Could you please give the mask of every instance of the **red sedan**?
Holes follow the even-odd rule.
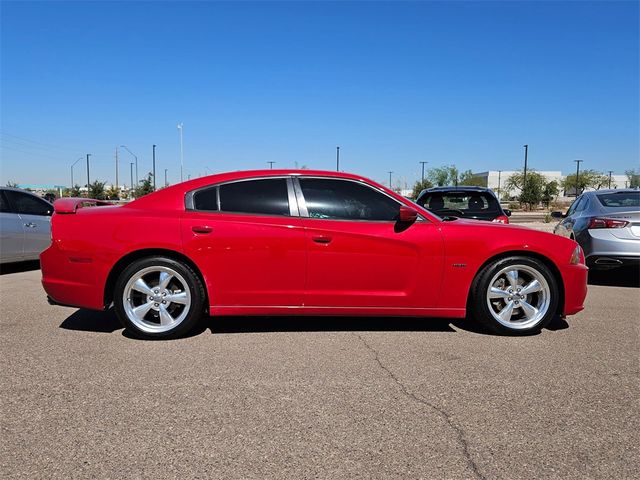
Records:
[[[556,315],[567,316],[581,311],[586,294],[587,271],[581,249],[573,240],[524,228],[470,220],[440,218],[381,185],[359,176],[334,172],[299,170],[271,170],[226,173],[200,178],[168,187],[122,206],[83,207],[96,202],[83,199],[58,199],[52,221],[52,246],[41,254],[43,284],[51,303],[100,310],[112,306],[125,327],[142,338],[167,338],[183,335],[195,325],[205,312],[211,315],[375,315],[461,318],[469,314],[496,333],[523,334],[540,330]]]

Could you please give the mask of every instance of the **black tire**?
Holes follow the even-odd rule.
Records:
[[[193,329],[202,317],[205,310],[206,293],[200,278],[191,267],[179,261],[161,256],[153,256],[134,261],[120,274],[115,285],[113,302],[116,314],[123,326],[136,337],[147,339],[169,339],[181,337]],[[137,280],[142,280],[134,289]],[[146,293],[141,293],[148,288],[151,290]],[[163,280],[169,283],[163,287]],[[125,289],[128,293],[126,299]]]
[[[524,256],[512,256],[494,261],[484,267],[476,276],[472,285],[468,312],[473,318],[492,332],[503,335],[524,335],[536,333],[549,324],[557,312],[560,296],[558,281],[548,267],[539,260]],[[534,280],[541,286],[540,290],[531,291],[537,287]]]

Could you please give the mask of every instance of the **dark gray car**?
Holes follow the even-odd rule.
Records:
[[[575,239],[583,248],[588,266],[595,269],[607,269],[630,265],[640,266],[640,189],[621,189],[617,190],[602,190],[585,192],[576,199],[565,214],[553,211],[552,217],[562,219],[554,229],[554,233]]]
[[[0,263],[7,263],[38,259],[41,252],[51,244],[51,216],[53,212],[53,205],[38,196],[23,190],[7,187],[0,187]]]

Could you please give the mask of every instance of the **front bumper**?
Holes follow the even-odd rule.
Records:
[[[569,265],[563,268],[561,272],[565,290],[565,298],[563,311],[563,315],[572,315],[584,310],[584,303],[587,293],[587,285],[588,269],[586,265],[579,264],[577,265]]]

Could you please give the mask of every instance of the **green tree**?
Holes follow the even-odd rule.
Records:
[[[112,185],[106,190],[105,194],[107,199],[112,200],[119,200],[120,198],[120,190],[117,186],[113,185]]]
[[[544,207],[548,207],[551,202],[558,196],[560,192],[558,182],[556,181],[552,181],[545,184],[543,189],[541,202],[546,206]]]
[[[18,184],[15,182],[11,181],[7,181],[6,185],[7,187],[18,188]]]
[[[139,185],[135,189],[133,195],[135,198],[139,198],[145,195],[153,192],[152,173],[148,173],[147,177],[139,181]]]
[[[65,188],[63,191],[63,196],[68,197],[80,197],[81,195],[80,186],[76,184],[76,185],[71,188]]]
[[[582,192],[587,188],[591,188],[597,190],[607,185],[609,181],[608,176],[604,175],[600,172],[590,169],[579,172],[579,176],[577,188],[578,194]],[[566,176],[562,184],[564,191],[573,193],[576,192],[576,174]]]
[[[430,188],[434,185],[427,179],[423,180],[425,181],[418,180],[414,185],[412,193],[411,198],[415,200],[421,191],[428,188]]]
[[[486,181],[482,178],[473,174],[471,170],[466,170],[460,174],[459,184],[467,186],[476,186],[485,187],[487,186]]]
[[[454,165],[447,166],[437,167],[429,169],[427,173],[427,177],[434,185],[439,186],[458,185],[459,176],[459,172],[456,166]]]
[[[87,192],[88,198],[96,199],[101,200],[107,199],[106,198],[105,186],[106,182],[102,182],[98,180],[96,180],[89,184],[88,193]]]
[[[524,184],[524,171],[517,172],[510,176],[505,182],[504,189],[508,191],[513,190],[520,190],[520,195],[517,197],[519,202],[527,206],[530,211],[533,207],[543,201],[544,193],[548,183],[544,176],[534,170],[527,170],[526,187]]]
[[[626,170],[625,173],[628,179],[628,184],[629,188],[636,188],[640,187],[640,171],[636,171],[636,169],[629,169],[631,170]]]

